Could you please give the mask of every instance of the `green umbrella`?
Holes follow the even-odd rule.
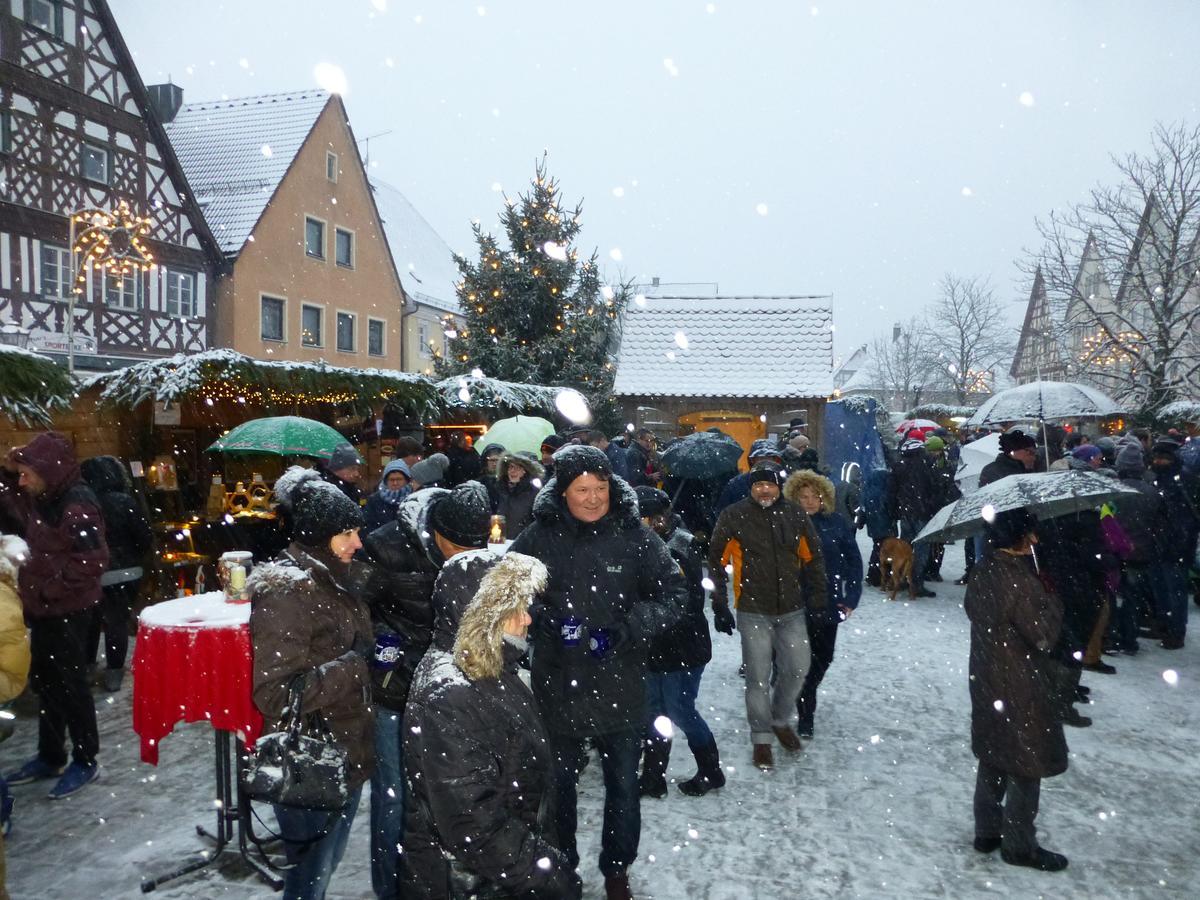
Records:
[[[527,450],[539,456],[542,441],[556,431],[551,422],[541,417],[523,416],[516,416],[496,421],[475,443],[475,449],[481,453],[484,447],[490,444],[500,444],[509,454]]]
[[[207,450],[231,453],[244,453],[267,454],[284,456],[295,455],[314,457],[327,460],[338,445],[346,443],[346,439],[332,427],[311,419],[295,416],[279,416],[251,420],[235,428],[212,444]]]

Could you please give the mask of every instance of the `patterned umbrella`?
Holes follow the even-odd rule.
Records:
[[[279,416],[252,420],[235,428],[212,444],[207,450],[231,453],[264,454],[285,456],[296,455],[328,460],[336,446],[346,443],[346,439],[332,427],[311,419],[295,416]]]

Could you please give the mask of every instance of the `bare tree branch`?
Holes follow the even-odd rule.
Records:
[[[939,296],[926,311],[924,341],[937,366],[945,372],[943,379],[954,392],[960,405],[966,404],[972,394],[990,393],[994,389],[993,369],[1010,361],[1015,347],[1016,332],[1009,324],[1002,309],[986,279],[958,277],[947,273],[939,284]]]
[[[868,377],[882,405],[905,411],[918,405],[929,390],[942,386],[943,382],[934,362],[936,354],[928,347],[924,322],[915,317],[902,324],[898,324],[899,333],[877,336],[871,343],[869,353]]]

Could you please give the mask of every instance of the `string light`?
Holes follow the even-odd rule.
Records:
[[[127,202],[122,200],[113,211],[91,209],[75,213],[72,218],[73,226],[82,226],[72,246],[73,252],[87,260],[110,276],[125,276],[147,271],[154,265],[154,259],[143,239],[149,234],[152,222],[149,218],[136,216]],[[87,275],[86,266],[80,266],[75,275],[74,294],[83,294]]]

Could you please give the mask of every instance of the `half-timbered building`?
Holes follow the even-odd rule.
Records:
[[[0,323],[13,323],[28,332],[30,346],[61,357],[71,355],[77,369],[108,369],[146,358],[209,348],[215,279],[221,257],[159,122],[153,114],[150,99],[105,0],[0,0]],[[112,214],[125,204],[130,221],[117,223],[116,243],[123,241],[126,224],[142,228],[150,265],[134,265],[125,273],[101,270],[94,254],[72,247],[72,237],[92,221],[90,211]]]

